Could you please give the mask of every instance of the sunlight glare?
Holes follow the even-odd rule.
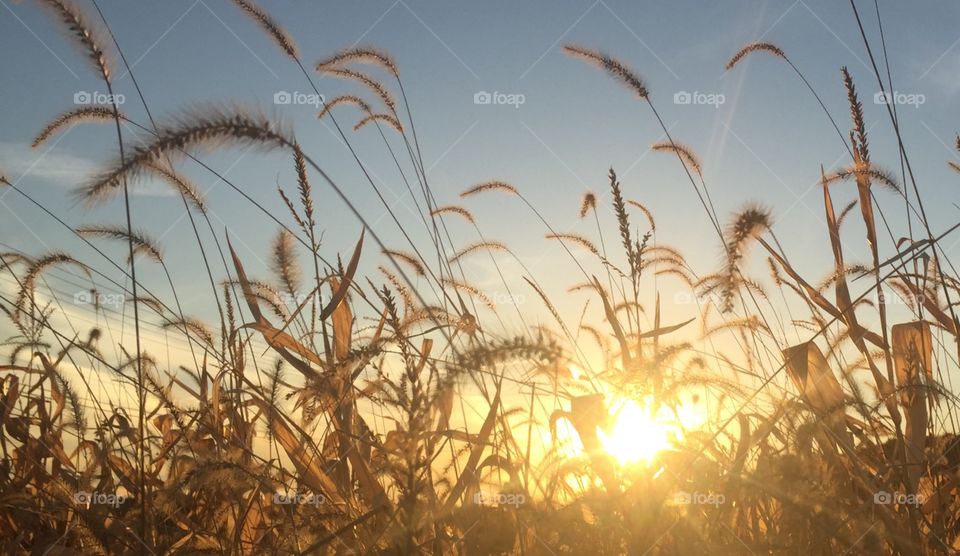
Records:
[[[614,424],[609,434],[602,430],[597,431],[605,450],[624,466],[638,463],[651,464],[660,452],[671,448],[671,440],[680,432],[668,417],[668,412],[662,410],[654,413],[649,400],[642,405],[633,400],[627,399],[614,406]]]

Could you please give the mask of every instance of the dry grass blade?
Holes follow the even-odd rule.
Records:
[[[801,395],[811,408],[821,416],[832,429],[837,438],[852,446],[852,438],[847,430],[844,412],[844,398],[841,386],[819,348],[812,342],[807,342],[785,349],[784,354],[786,370],[798,389]]]
[[[891,342],[901,403],[905,410],[906,423],[904,432],[906,473],[909,493],[916,492],[923,470],[927,441],[928,415],[928,393],[933,382],[933,342],[929,324],[923,321],[911,322],[892,326]]]
[[[298,472],[298,478],[317,492],[323,493],[333,504],[341,504],[345,503],[336,482],[321,468],[321,461],[316,455],[307,450],[306,446],[312,445],[311,441],[295,433],[277,409],[260,399],[252,398],[251,403],[257,405],[267,415],[273,417],[268,419],[273,437],[278,441],[283,448]]]
[[[477,434],[477,440],[471,447],[469,456],[456,482],[451,489],[439,513],[441,515],[445,515],[451,512],[467,487],[479,481],[476,470],[486,446],[487,440],[493,431],[500,405],[501,388],[498,382],[495,394],[487,414]]]
[[[266,342],[279,353],[288,362],[308,378],[318,380],[320,375],[304,361],[293,356],[291,352],[324,369],[325,363],[318,355],[285,332],[272,326],[263,315],[258,303],[258,297],[255,292],[240,260],[233,248],[228,237],[227,243],[237,275],[237,280],[240,284],[247,304],[254,319],[253,323],[244,325],[240,328],[252,328],[260,332]]]
[[[352,342],[353,315],[348,302],[344,298],[334,309],[331,316],[331,320],[334,338],[334,345],[336,360],[341,362],[347,360]],[[335,296],[341,291],[349,288],[349,279],[344,283],[348,288],[344,288],[334,276],[330,280],[332,295]]]
[[[674,325],[659,327],[649,331],[642,333],[637,336],[638,339],[656,338],[673,332],[682,328],[695,320],[695,317],[688,320]]]
[[[627,369],[631,368],[632,357],[629,345],[624,332],[616,315],[616,312],[608,299],[607,295],[596,276],[592,277],[594,287],[600,296],[608,323],[611,327],[618,342],[620,347],[624,368]]]
[[[342,275],[342,283],[335,290],[329,302],[322,310],[319,317],[320,320],[325,320],[330,317],[345,298],[353,283],[354,277],[358,267],[365,234],[364,228],[349,261],[346,269]]]

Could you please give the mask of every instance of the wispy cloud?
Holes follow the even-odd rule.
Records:
[[[100,169],[98,164],[86,158],[71,153],[60,147],[34,149],[24,143],[0,142],[0,173],[15,183],[25,180],[36,180],[70,189],[76,188],[85,182]],[[177,195],[172,189],[154,181],[149,181],[131,188],[131,195],[154,197],[166,197]]]
[[[956,79],[957,73],[960,69],[960,50],[947,52],[932,66],[920,77],[939,89],[946,97],[951,98],[960,93],[960,82]]]
[[[0,142],[0,171],[12,181],[19,181],[23,179],[35,179],[66,187],[71,187],[84,180],[95,172],[97,166],[91,161],[57,148],[43,149],[32,149],[28,144],[5,142]]]

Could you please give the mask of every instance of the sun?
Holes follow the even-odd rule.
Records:
[[[660,453],[671,448],[672,444],[680,434],[680,429],[671,417],[665,407],[658,411],[648,398],[642,405],[633,399],[626,399],[614,403],[611,409],[614,423],[609,433],[598,429],[598,436],[605,450],[617,460],[620,465],[625,466],[640,464],[650,465]]]

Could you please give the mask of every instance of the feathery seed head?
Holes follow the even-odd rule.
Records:
[[[250,0],[233,0],[237,6],[265,31],[269,34],[277,45],[289,56],[296,61],[299,58],[297,48],[293,40],[265,11]]]
[[[748,55],[755,52],[766,52],[785,60],[788,60],[785,54],[779,47],[767,42],[754,42],[745,46],[732,57],[725,66],[725,70],[729,71],[744,58]]]
[[[316,70],[321,72],[345,63],[355,63],[377,65],[393,74],[395,76],[399,76],[399,72],[395,63],[389,55],[381,51],[371,47],[357,47],[344,50],[316,63]]]
[[[66,27],[68,34],[74,38],[87,52],[96,69],[105,81],[109,83],[112,76],[106,54],[102,47],[101,32],[87,24],[81,11],[72,0],[41,0],[42,4],[54,13]]]
[[[36,148],[45,142],[57,132],[68,125],[87,121],[94,122],[114,121],[114,114],[111,108],[103,106],[85,106],[68,111],[60,115],[48,124],[36,137],[30,146]]]
[[[367,114],[373,113],[368,103],[358,96],[352,95],[341,95],[325,102],[323,107],[316,118],[321,119],[329,113],[335,106],[342,104],[352,104],[356,106],[362,111]]]
[[[685,164],[692,170],[698,174],[702,174],[702,169],[699,161],[690,147],[676,142],[660,142],[651,146],[651,150],[657,152],[663,151],[672,152],[678,155]]]
[[[513,195],[519,196],[519,193],[515,187],[505,182],[499,181],[489,181],[470,187],[459,195],[464,198],[488,191],[501,191]]]
[[[438,207],[431,212],[431,216],[436,216],[449,213],[457,214],[467,220],[470,224],[475,224],[475,220],[472,214],[465,208],[458,206],[451,206]]]
[[[118,158],[110,168],[89,182],[78,194],[81,200],[89,204],[95,204],[111,197],[116,187],[124,181],[140,177],[147,169],[158,167],[164,157],[176,157],[191,149],[214,148],[224,144],[257,147],[268,150],[278,148],[291,148],[296,144],[286,126],[276,124],[261,114],[248,114],[235,109],[211,108],[203,111],[195,110],[187,112],[165,127],[161,127],[147,144],[130,144],[123,159]]]
[[[596,195],[592,192],[587,192],[583,197],[580,208],[579,215],[580,213],[580,218],[584,218],[591,210],[595,210],[596,206]]]
[[[574,45],[566,45],[563,50],[570,56],[581,59],[602,69],[610,75],[631,89],[642,99],[648,99],[648,90],[641,80],[633,71],[617,60],[602,52],[588,49]]]

